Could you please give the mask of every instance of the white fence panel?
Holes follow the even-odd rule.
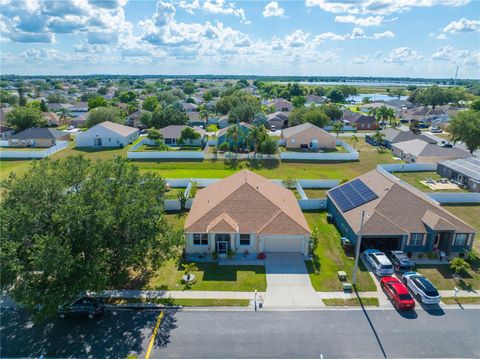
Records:
[[[400,164],[382,164],[377,166],[389,172],[411,172],[432,171],[436,171],[437,167],[437,163],[414,163],[402,164],[398,163]]]
[[[127,158],[132,159],[200,159],[204,160],[204,153],[200,151],[162,151],[140,152],[132,152],[130,150],[127,154]]]
[[[303,188],[332,188],[337,186],[340,184],[340,180],[320,180],[304,179],[300,179],[296,182],[300,183]]]
[[[49,156],[64,149],[68,147],[68,141],[61,141],[54,146],[49,148],[45,151],[46,156]]]
[[[326,209],[327,200],[326,198],[324,199],[306,199],[308,200],[303,199],[299,199],[298,201],[299,205],[302,210],[309,210]]]
[[[171,199],[169,200],[164,200],[164,203],[165,211],[180,211],[181,209],[180,203],[179,200],[175,200]],[[186,206],[185,204],[186,209],[190,209],[193,201],[191,200],[193,199],[188,199],[186,202]]]
[[[344,131],[356,131],[356,128],[352,126],[343,126],[341,130]],[[323,129],[327,131],[331,131],[333,130],[333,126],[329,125],[330,126],[324,126]]]
[[[187,187],[190,182],[196,182],[198,187],[205,187],[211,184],[219,181],[221,179],[199,178],[178,178],[180,179],[168,178],[170,179],[165,179],[166,182],[170,184],[171,187],[176,188],[180,188]]]
[[[5,159],[40,159],[46,157],[46,151],[1,151],[0,149],[0,158]]]
[[[9,147],[9,141],[7,140],[0,140],[0,146],[7,147]]]
[[[308,197],[304,191],[300,183],[297,182],[296,187],[296,189],[300,196],[302,200],[308,200]]]
[[[472,203],[480,203],[480,193],[465,193],[443,192],[437,192],[435,193],[425,193],[430,197],[436,201],[442,204],[458,204],[463,203],[461,204]]]
[[[303,152],[292,152],[290,151],[280,153],[280,158],[286,160],[302,160],[325,161],[354,161],[359,159],[359,153],[348,144],[341,140],[337,140],[335,144],[342,146],[349,153],[325,153],[317,152],[319,153]]]

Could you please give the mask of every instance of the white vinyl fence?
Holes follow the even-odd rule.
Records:
[[[301,160],[324,161],[355,161],[359,159],[359,153],[348,144],[341,140],[337,140],[337,145],[339,145],[346,149],[348,153],[333,153],[311,152],[296,152],[288,151],[279,153],[282,160]]]
[[[197,159],[202,160],[204,159],[204,155],[203,151],[155,151],[135,152],[138,148],[144,144],[149,143],[148,139],[144,138],[135,145],[131,147],[127,153],[127,158],[132,159]]]
[[[410,163],[402,164],[398,163],[400,164],[382,164],[377,166],[391,173],[392,172],[413,172],[432,171],[436,171],[437,167],[437,163]]]
[[[471,204],[480,203],[480,193],[474,193],[462,192],[458,193],[452,192],[434,192],[436,193],[428,192],[427,195],[439,203],[444,204]]]
[[[68,141],[62,141],[54,146],[44,150],[35,150],[27,151],[29,150],[10,151],[12,150],[4,151],[0,150],[0,159],[41,159],[47,157],[68,147]]]

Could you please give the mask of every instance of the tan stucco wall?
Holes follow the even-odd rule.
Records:
[[[286,148],[301,148],[302,143],[310,146],[310,141],[314,139],[318,140],[318,148],[336,148],[336,141],[335,137],[329,134],[318,129],[311,128],[285,138]]]

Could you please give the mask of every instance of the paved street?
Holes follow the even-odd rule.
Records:
[[[393,310],[368,310],[367,314],[360,310],[282,311],[247,312],[243,311],[201,311],[167,312],[164,316],[151,358],[319,358],[341,358],[450,357],[479,358],[480,354],[478,339],[480,335],[480,309],[454,309],[427,311],[419,307],[415,312],[404,316]],[[108,312],[101,318],[93,320],[83,319],[56,320],[52,322],[32,324],[25,313],[9,308],[2,308],[1,339],[1,357],[37,357],[43,353],[47,358],[60,357],[124,358],[128,353],[138,353],[143,359],[158,314],[158,310]]]

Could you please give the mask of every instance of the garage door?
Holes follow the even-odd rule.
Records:
[[[264,252],[293,252],[302,253],[302,238],[284,238],[266,237],[264,243]]]
[[[401,238],[397,237],[387,237],[383,238],[375,237],[362,237],[361,250],[362,252],[366,249],[377,249],[383,251],[399,250],[401,246]]]

